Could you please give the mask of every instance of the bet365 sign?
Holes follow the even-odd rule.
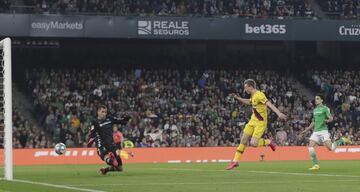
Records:
[[[280,34],[286,34],[286,25],[271,24],[267,24],[255,25],[245,24],[245,34]]]

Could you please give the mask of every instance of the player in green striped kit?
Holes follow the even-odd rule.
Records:
[[[328,131],[328,128],[327,123],[332,122],[333,118],[330,112],[330,110],[327,106],[323,105],[323,97],[320,93],[315,96],[315,101],[316,107],[313,112],[313,118],[312,122],[304,131],[299,134],[302,135],[311,129],[314,128],[314,130],[310,138],[309,147],[309,152],[312,159],[313,165],[314,163],[313,167],[309,168],[309,170],[319,170],[320,168],[317,158],[315,153],[314,146],[318,144],[318,145],[322,143],[326,146],[328,150],[333,151],[335,150],[338,145],[346,143],[347,144],[351,144],[351,141],[347,138],[343,137],[333,143],[331,142],[330,135]]]

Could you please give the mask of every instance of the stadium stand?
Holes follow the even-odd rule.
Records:
[[[314,18],[315,15],[310,3],[307,2],[309,1],[299,0],[292,1],[288,0],[274,1],[276,0],[253,1],[247,0],[232,0],[228,1],[220,0],[196,0],[186,1],[164,0],[146,1],[135,0],[111,0],[101,1],[69,0],[34,0],[30,1],[24,1],[26,5],[34,7],[34,11],[38,13],[56,13],[69,14],[73,13],[82,14],[102,14],[128,16],[202,16],[237,17],[253,18],[257,17],[262,18],[272,17],[281,19],[288,17]]]
[[[124,136],[134,142],[139,147],[157,147],[180,146],[184,147],[201,146],[235,146],[239,141],[241,130],[250,116],[252,110],[248,107],[227,102],[226,95],[234,90],[242,91],[242,80],[252,77],[256,77],[259,88],[267,94],[269,99],[290,117],[290,121],[286,124],[279,122],[275,114],[270,113],[269,125],[265,137],[275,139],[281,145],[306,145],[306,139],[295,136],[307,126],[311,119],[311,111],[313,104],[294,88],[290,78],[273,71],[237,71],[209,70],[204,72],[196,71],[162,70],[138,70],[116,72],[99,69],[87,69],[79,71],[75,70],[38,70],[28,71],[27,76],[28,88],[33,93],[35,113],[39,115],[47,130],[58,141],[67,142],[74,146],[83,146],[87,136],[87,130],[97,105],[103,101],[107,101],[107,105],[114,115],[120,115],[119,110],[134,115],[134,121],[123,129]],[[348,129],[333,127],[337,135],[355,134]]]
[[[14,108],[13,113],[13,144],[14,148],[46,148],[53,147],[55,144],[51,142],[51,138],[48,137],[45,132],[40,130],[40,129],[33,125],[28,121],[24,119],[23,115],[21,114],[17,108]]]
[[[321,7],[324,12],[329,16],[333,18],[350,19],[358,19],[360,9],[360,5],[358,0],[318,0],[318,3]]]
[[[0,0],[0,13],[7,12],[10,10],[11,2],[10,0]]]

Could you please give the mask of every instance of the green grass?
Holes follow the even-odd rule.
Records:
[[[17,166],[14,170],[14,175],[15,179],[45,183],[73,187],[78,189],[71,189],[57,188],[53,186],[45,186],[37,184],[30,184],[0,180],[0,192],[35,191],[33,192],[54,191],[62,192],[71,191],[80,191],[80,189],[107,191],[157,192],[161,191],[172,192],[206,191],[204,192],[219,191],[233,192],[246,191],[279,192],[317,192],[321,191],[332,192],[360,192],[360,161],[321,161],[321,170],[317,172],[311,172],[306,169],[311,166],[311,162],[307,161],[287,161],[285,162],[247,162],[241,163],[240,167],[232,171],[225,171],[226,164],[219,163],[183,164],[129,164],[125,166],[125,171],[121,173],[116,172],[103,176],[98,173],[98,170],[101,165],[66,165],[44,166]],[[3,170],[1,167],[0,174],[3,175]]]

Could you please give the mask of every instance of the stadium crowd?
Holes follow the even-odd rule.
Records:
[[[359,15],[360,11],[360,1],[358,0],[319,0],[319,4],[320,4],[324,12],[331,14],[337,14],[340,18],[345,19],[357,19]]]
[[[39,128],[32,124],[27,120],[26,121],[20,111],[16,108],[14,108],[13,113],[13,146],[16,148],[47,148],[52,147],[55,145],[48,137],[45,132],[40,130]]]
[[[0,13],[5,12],[9,10],[10,10],[11,1],[9,0],[0,0]]]
[[[152,1],[148,0],[106,0],[102,1],[88,0],[30,0],[28,1],[23,1],[28,5],[36,7],[36,12],[75,13],[92,13],[118,15],[155,16],[164,16],[168,15],[175,16],[212,16],[235,17],[282,17],[306,17],[310,18],[314,17],[314,13],[309,2],[308,1],[302,0],[261,0],[256,1],[246,0],[193,0],[186,1],[164,0],[156,0]]]
[[[196,71],[160,70],[108,71],[96,69],[77,70],[35,70],[27,72],[26,77],[28,84],[28,88],[32,93],[34,101],[34,113],[38,115],[38,120],[43,123],[47,133],[53,137],[53,141],[66,143],[68,147],[75,146],[85,146],[90,123],[95,113],[97,104],[105,103],[113,115],[120,116],[124,113],[130,114],[134,117],[127,126],[121,127],[124,137],[134,142],[137,147],[181,147],[206,146],[233,146],[238,145],[241,131],[251,114],[251,107],[240,105],[227,96],[230,92],[237,92],[246,97],[242,90],[242,81],[247,78],[253,77],[258,83],[258,87],[267,94],[269,100],[276,104],[281,111],[288,115],[290,120],[285,123],[278,120],[274,113],[270,113],[268,129],[264,137],[276,140],[279,145],[307,145],[309,134],[303,138],[296,137],[309,123],[312,115],[313,103],[305,99],[293,86],[292,79],[272,71],[224,71],[220,70]],[[342,115],[336,116],[334,125],[331,125],[332,133],[336,138],[345,135],[352,139],[359,138],[356,134],[354,127],[342,123]]]

